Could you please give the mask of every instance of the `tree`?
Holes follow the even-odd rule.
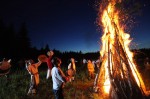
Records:
[[[16,38],[14,37],[16,37],[15,33],[14,26],[15,25],[11,24],[6,28],[5,37],[7,42],[5,42],[4,48],[6,53],[5,54],[6,56],[10,58],[14,57],[16,48],[15,44],[16,42]]]
[[[49,46],[50,45],[46,44],[45,49],[47,51],[51,50],[49,48]]]
[[[4,23],[1,17],[0,18],[0,35],[1,33],[0,39],[0,43],[1,47],[0,48],[0,52],[1,58],[3,58],[4,48],[5,42],[4,42],[6,38],[5,37],[5,29],[6,31],[5,27],[6,28]]]
[[[25,23],[24,22],[21,26],[21,27],[17,36],[17,50],[19,55],[17,56],[22,57],[28,57],[30,53],[31,46],[31,42],[29,37],[28,36],[28,31]]]

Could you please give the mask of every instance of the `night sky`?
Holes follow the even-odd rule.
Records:
[[[100,40],[102,33],[99,31],[96,23],[97,13],[95,6],[95,1],[93,0],[0,0],[0,15],[4,20],[4,22],[8,25],[12,23],[13,23],[17,31],[20,27],[23,22],[26,22],[27,27],[30,39],[31,39],[32,44],[33,48],[34,46],[38,48],[45,47],[47,43],[48,44],[50,49],[56,49],[62,51],[73,51],[92,52],[99,51],[100,49]],[[133,38],[133,42],[132,40],[133,45],[136,45],[136,48],[150,48],[150,14],[150,5],[149,0],[145,0],[145,5],[142,12],[141,16],[139,16],[137,22],[134,27],[131,34],[131,38]]]
[[[134,48],[150,48],[150,0],[143,0],[144,7],[143,8],[140,17],[139,15],[136,21],[136,25],[135,23],[133,30],[132,28],[131,37],[132,39],[133,37],[133,41],[132,41]]]

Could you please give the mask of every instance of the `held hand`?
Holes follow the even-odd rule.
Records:
[[[65,86],[65,82],[62,83],[62,88],[66,87]]]

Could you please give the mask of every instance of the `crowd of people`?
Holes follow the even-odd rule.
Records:
[[[26,68],[29,73],[31,77],[30,82],[30,87],[28,91],[27,95],[36,94],[37,92],[38,87],[39,83],[39,76],[38,67],[42,65],[40,64],[44,62],[47,64],[47,73],[46,78],[47,80],[51,78],[53,83],[53,92],[56,99],[63,99],[63,87],[64,87],[66,82],[72,82],[75,78],[76,70],[75,59],[73,58],[70,59],[70,62],[68,66],[68,69],[65,74],[61,68],[61,64],[62,62],[60,58],[55,56],[54,57],[54,52],[51,50],[47,52],[47,55],[40,55],[38,58],[38,62],[36,63],[31,59],[26,61]]]
[[[61,67],[62,60],[58,57],[55,56],[53,51],[51,50],[49,51],[48,51],[46,55],[40,55],[38,58],[38,62],[36,62],[32,59],[27,60],[25,61],[25,65],[26,69],[30,75],[30,85],[29,89],[27,93],[27,95],[32,95],[37,94],[38,88],[40,82],[39,71],[39,65],[40,67],[42,63],[46,63],[47,67],[47,71],[46,80],[51,79],[53,88],[52,86],[53,93],[55,97],[55,99],[62,99],[64,98],[63,93],[63,88],[64,88],[66,83],[73,83],[76,78],[77,72],[76,67],[76,63],[77,61],[73,58],[74,57],[70,58],[67,68],[68,69],[64,72]],[[83,62],[87,69],[88,73],[87,77],[88,77],[90,81],[90,79],[94,79],[95,77],[96,69],[95,71],[95,66],[97,66],[97,62],[90,59],[86,60],[85,58],[83,61]],[[1,61],[0,64],[1,64],[0,68],[0,72],[2,72],[7,69],[11,67],[10,62],[11,62],[11,58],[10,60],[3,59],[2,63]]]
[[[27,94],[29,95],[32,94],[36,94],[37,92],[38,87],[39,83],[39,75],[38,68],[41,64],[41,63],[45,62],[47,65],[47,73],[46,78],[47,80],[51,78],[52,80],[53,85],[52,89],[55,97],[55,99],[63,99],[63,89],[66,83],[74,82],[73,81],[77,78],[75,78],[77,74],[76,69],[76,60],[74,58],[70,58],[68,65],[67,71],[65,73],[61,68],[61,64],[62,62],[60,58],[55,56],[53,51],[51,50],[47,52],[47,55],[40,55],[42,56],[38,57],[38,61],[36,64],[32,59],[27,61],[26,62],[26,68],[31,76],[30,87]],[[87,76],[89,80],[92,79],[94,79],[96,75],[95,75],[98,68],[99,67],[98,60],[96,61],[92,61],[91,59],[85,60],[87,59],[83,59],[83,63],[86,67],[88,72]]]
[[[55,56],[53,51],[51,50],[49,51],[48,51],[46,55],[40,55],[38,58],[38,62],[35,63],[34,60],[30,59],[25,61],[25,66],[27,70],[30,75],[30,85],[29,89],[27,93],[27,95],[30,95],[37,94],[37,92],[40,80],[39,73],[39,65],[40,67],[42,63],[46,63],[47,67],[47,73],[45,78],[47,79],[45,80],[51,79],[52,81],[52,87],[53,93],[55,97],[55,99],[64,99],[63,92],[63,88],[65,87],[66,83],[74,82],[74,81],[76,78],[77,73],[76,62],[77,62],[73,57],[69,59],[69,64],[68,62],[67,70],[64,72],[61,67],[62,61],[60,58]],[[98,75],[102,61],[103,60],[99,57],[97,60],[87,59],[83,59],[82,64],[83,62],[82,66],[85,67],[84,70],[87,71],[87,77],[89,80],[94,79],[94,86],[96,86],[97,85]],[[9,59],[3,58],[3,59],[0,63],[0,75],[2,75],[6,72],[5,71],[9,70],[11,66],[10,61],[11,63],[11,59]],[[147,71],[148,70],[150,69],[150,61],[148,57],[144,60],[144,65]],[[95,89],[97,90],[96,87]]]

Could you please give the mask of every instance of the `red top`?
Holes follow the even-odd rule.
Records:
[[[53,66],[51,61],[52,57],[53,56],[49,56],[47,60],[47,65],[50,70],[51,70]]]

